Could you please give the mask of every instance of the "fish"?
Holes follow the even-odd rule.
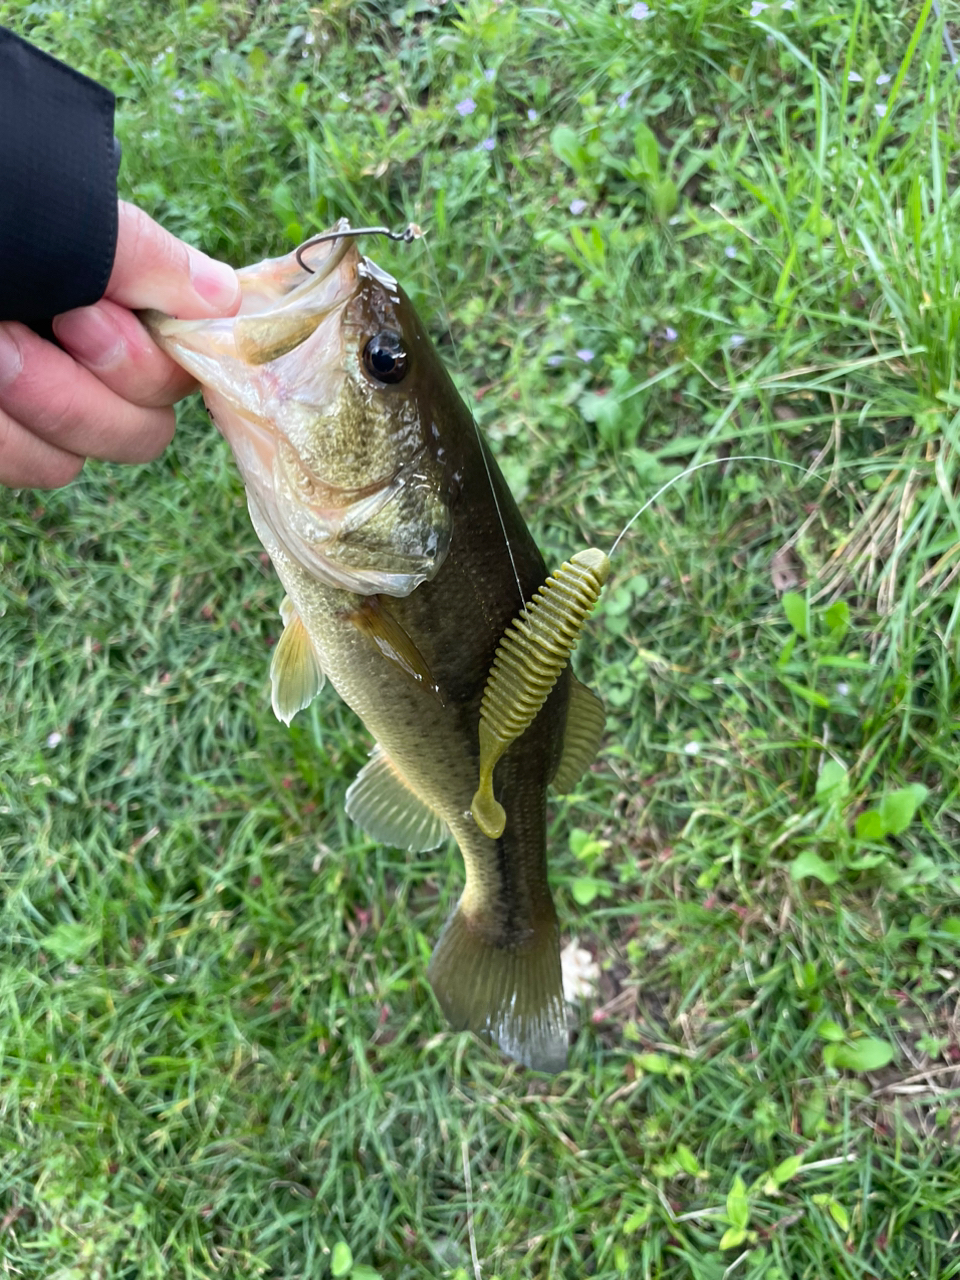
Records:
[[[372,840],[414,853],[432,851],[453,836],[466,869],[463,892],[432,953],[426,974],[450,1027],[473,1032],[528,1068],[555,1074],[567,1064],[568,1032],[562,986],[558,919],[547,874],[546,807],[551,783],[570,789],[595,756],[606,720],[600,703],[559,656],[525,717],[500,732],[499,713],[482,710],[495,665],[508,666],[531,601],[556,599],[543,558],[485,441],[408,297],[396,279],[360,252],[357,236],[342,219],[324,242],[241,269],[242,304],[236,317],[186,322],[151,311],[141,318],[161,346],[199,381],[210,414],[232,451],[242,477],[252,524],[283,585],[282,632],[270,662],[271,706],[285,724],[313,701],[328,680],[376,740],[367,762],[345,794],[346,811]],[[481,765],[481,721],[501,735]]]

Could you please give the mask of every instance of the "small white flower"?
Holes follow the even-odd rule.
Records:
[[[476,109],[476,103],[471,97],[467,97],[456,105],[456,111],[461,117],[465,117],[473,113]]]
[[[496,73],[494,69],[486,69],[483,74],[484,75],[484,79],[487,83],[491,83],[495,80]]]
[[[746,340],[745,336],[736,332],[735,334],[731,335],[730,342],[731,348],[736,349],[741,347],[745,344]]]
[[[616,100],[617,106],[622,110],[628,106],[630,95],[629,91],[619,94]]]
[[[630,17],[636,21],[643,21],[647,20],[653,16],[653,10],[650,9],[649,5],[641,0],[641,2],[635,4],[630,12]]]
[[[561,952],[561,968],[564,997],[567,1002],[576,1005],[581,998],[589,998],[595,995],[597,982],[600,975],[600,967],[594,960],[590,952],[580,947],[578,938],[573,938]]]
[[[851,71],[848,75],[848,83],[862,83],[863,79],[861,75],[855,71]]]
[[[316,37],[314,33],[311,31],[305,34],[304,39],[304,44],[309,46],[315,44]]]
[[[685,744],[683,750],[685,754],[692,757],[698,755],[701,748],[699,743],[695,741],[690,741]]]
[[[875,112],[879,118],[883,118],[886,114],[887,110],[886,104],[881,103],[877,103],[874,107]]]
[[[762,0],[753,0],[750,11],[750,17],[757,17],[770,6]]]
[[[351,100],[349,96],[344,92],[342,91],[337,94],[338,99],[345,103],[349,104]]]
[[[56,748],[62,741],[62,734],[58,731],[54,731],[49,734],[46,740],[46,747],[51,750]]]
[[[841,681],[836,684],[836,691],[839,696],[846,697],[850,691],[850,686],[845,682]]]
[[[781,7],[781,11],[790,11],[795,9],[795,0],[783,0]]]
[[[569,210],[572,215],[579,216],[587,209],[587,202],[583,199],[579,198],[575,198],[569,205]]]
[[[588,363],[594,359],[595,353],[592,349],[587,348],[577,349],[575,354],[583,362]]]
[[[886,73],[881,73],[876,80],[876,84],[880,86],[888,84],[892,78],[890,74]]]
[[[737,255],[737,248],[733,245],[729,245],[725,247],[724,252],[725,256],[729,259],[735,259]]]
[[[555,368],[559,366],[563,363],[563,356],[559,354],[555,353],[547,357],[547,362],[548,367]]]
[[[671,343],[677,340],[678,334],[676,330],[670,326],[665,326],[664,335],[666,341]]]
[[[533,108],[529,108],[527,111],[527,117],[530,122],[536,122],[539,117],[539,113]]]

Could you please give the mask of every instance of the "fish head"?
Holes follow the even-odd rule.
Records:
[[[240,270],[242,304],[236,317],[185,322],[147,312],[144,322],[167,352],[198,379],[214,421],[229,442],[244,480],[251,517],[261,542],[274,559],[285,554],[326,584],[362,594],[406,595],[439,571],[452,537],[451,501],[456,482],[442,406],[460,401],[412,305],[394,279],[360,254],[356,240],[346,237],[304,250],[305,268],[294,253]]]

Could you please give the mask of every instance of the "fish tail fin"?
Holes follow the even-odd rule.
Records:
[[[522,945],[498,946],[470,919],[461,902],[449,920],[431,958],[427,975],[444,1013],[454,1030],[469,1030],[500,1047],[502,1051],[524,1065],[543,1072],[557,1073],[566,1066],[568,1039],[559,951],[559,931],[555,915],[541,921]]]

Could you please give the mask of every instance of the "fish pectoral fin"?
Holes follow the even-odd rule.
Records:
[[[595,694],[573,676],[571,684],[562,755],[551,784],[557,791],[564,793],[572,790],[596,756],[604,730],[606,717],[602,702]]]
[[[439,697],[439,688],[425,659],[413,640],[391,613],[387,605],[379,596],[374,595],[366,598],[358,608],[346,615],[347,619],[376,646],[380,653],[412,679]]]
[[[288,725],[297,712],[307,707],[321,690],[325,677],[315,648],[299,615],[288,597],[284,597],[280,607],[280,614],[284,624],[284,630],[275,648],[270,666],[271,704],[277,718]]]
[[[461,902],[445,927],[429,964],[428,977],[446,1018],[454,1030],[471,1030],[481,1038],[496,1043],[502,1051],[524,1065],[543,1072],[555,1073],[564,1069],[567,1057],[568,1035],[562,987],[558,926],[555,915],[540,922],[518,946],[497,946],[471,918]]]
[[[437,848],[448,835],[446,824],[411,788],[385,751],[376,743],[367,762],[346,792],[346,810],[351,819],[376,841],[410,852],[423,852]]]

